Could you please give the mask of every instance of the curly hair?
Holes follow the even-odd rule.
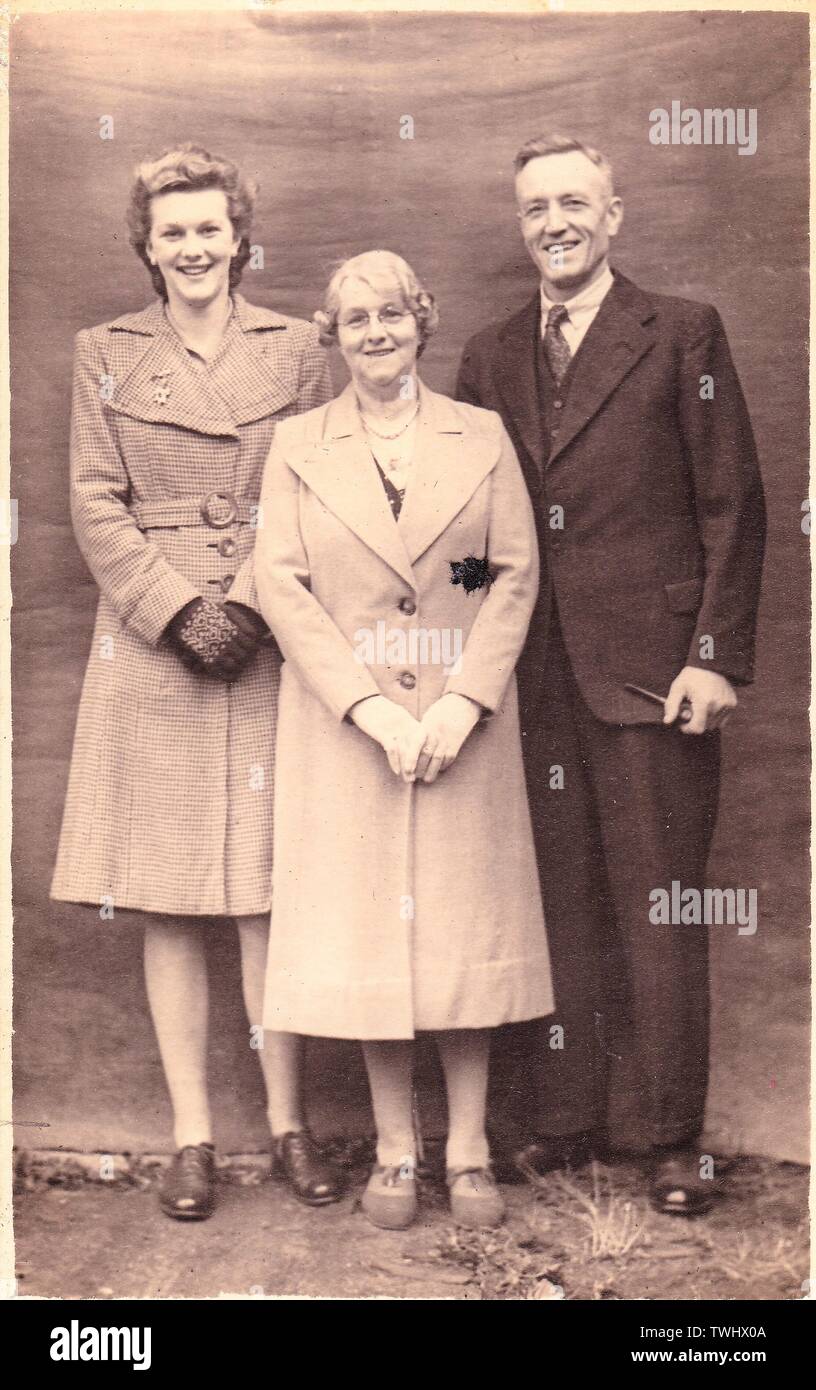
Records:
[[[338,338],[338,319],[340,288],[347,278],[359,279],[374,288],[386,282],[390,286],[396,284],[406,307],[413,315],[417,324],[419,336],[418,357],[438,326],[439,314],[434,298],[425,288],[410,265],[401,256],[386,250],[372,250],[358,255],[343,262],[335,269],[326,289],[323,308],[314,312],[313,319],[318,328],[321,345],[328,347],[336,345]]]
[[[180,146],[166,149],[157,158],[141,161],[135,168],[127,215],[130,243],[148,270],[156,293],[163,298],[167,297],[165,282],[160,270],[150,262],[147,249],[151,228],[151,204],[155,196],[169,192],[221,189],[226,197],[229,217],[240,246],[230,265],[229,286],[231,290],[237,286],[250,255],[249,239],[258,185],[241,174],[234,162],[212,155],[202,147],[191,143]]]

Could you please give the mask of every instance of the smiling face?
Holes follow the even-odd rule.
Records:
[[[372,283],[350,276],[342,282],[339,291],[338,316],[338,345],[351,373],[354,382],[378,394],[397,394],[402,376],[410,376],[413,372],[420,343],[418,326],[414,315],[407,309],[399,286],[385,278]]]
[[[529,254],[539,269],[545,292],[556,302],[569,298],[597,278],[607,263],[610,239],[617,234],[624,216],[621,199],[612,194],[605,174],[581,151],[576,150],[535,157],[526,164],[516,177],[516,191],[522,235]]]
[[[228,292],[230,263],[240,246],[229,217],[226,194],[220,189],[182,190],[156,195],[151,201],[151,230],[146,249],[152,264],[157,266],[163,277],[171,306],[175,300],[191,307],[204,307]]]

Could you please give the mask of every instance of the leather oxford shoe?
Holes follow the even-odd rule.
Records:
[[[704,1179],[700,1171],[700,1155],[694,1151],[684,1149],[659,1155],[655,1159],[651,1177],[650,1196],[651,1206],[660,1213],[690,1217],[701,1216],[711,1209],[717,1196],[721,1195],[722,1187],[716,1176]]]
[[[491,1135],[491,1151],[495,1176],[500,1183],[517,1184],[523,1182],[531,1172],[540,1176],[557,1169],[576,1169],[587,1163],[596,1153],[600,1143],[597,1131],[582,1131],[562,1136],[541,1136],[537,1139],[520,1147],[507,1146],[497,1139],[495,1135]]]
[[[211,1216],[215,1203],[215,1187],[216,1177],[214,1148],[211,1144],[187,1145],[178,1151],[164,1177],[161,1187],[159,1200],[162,1211],[167,1215],[178,1220],[202,1220]]]
[[[296,1198],[305,1205],[320,1206],[340,1200],[344,1191],[343,1179],[336,1167],[322,1155],[308,1131],[300,1130],[287,1133],[273,1141],[273,1171],[288,1182]]]

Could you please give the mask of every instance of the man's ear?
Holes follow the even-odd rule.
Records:
[[[607,210],[607,225],[608,233],[610,237],[616,236],[623,222],[624,211],[622,199],[614,195],[610,200]]]

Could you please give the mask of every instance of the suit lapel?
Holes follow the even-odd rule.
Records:
[[[537,293],[523,310],[508,322],[501,335],[502,352],[497,364],[496,375],[497,386],[528,453],[536,465],[536,473],[531,477],[529,469],[525,469],[531,488],[539,490],[545,458],[538,388],[535,343],[540,324],[541,302]]]
[[[614,284],[605,298],[574,359],[571,378],[557,438],[549,455],[548,466],[563,452],[598,411],[627,374],[653,345],[656,335],[653,303],[628,280],[616,273]]]

